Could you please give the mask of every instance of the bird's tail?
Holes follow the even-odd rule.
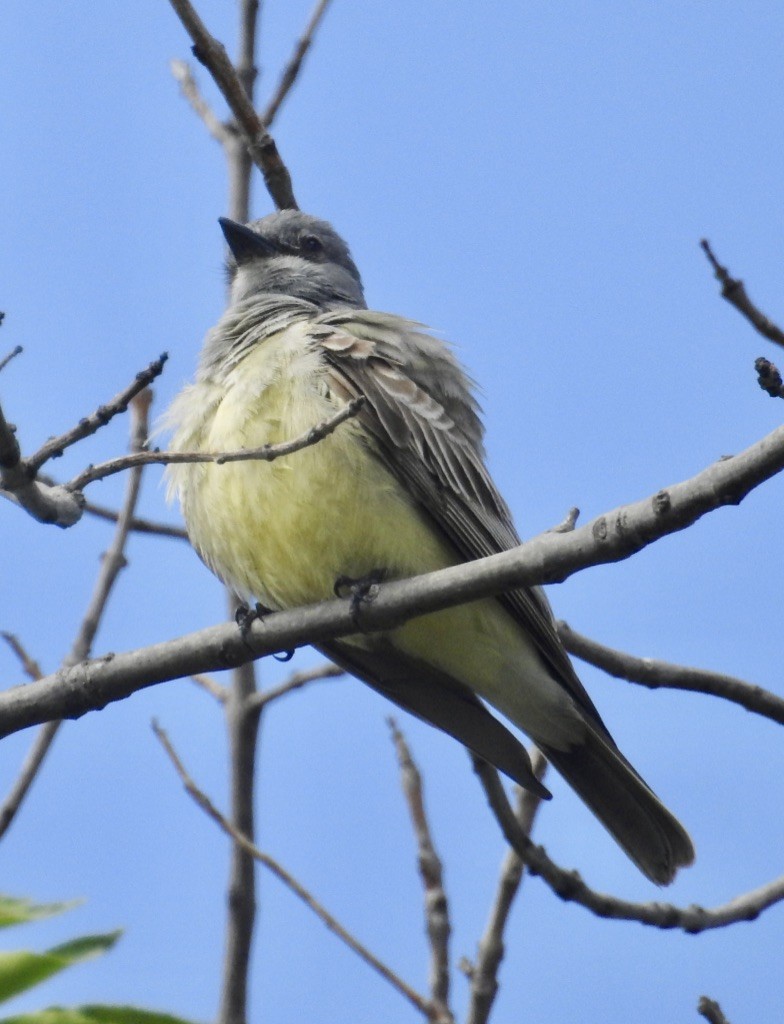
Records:
[[[640,870],[655,884],[665,885],[672,881],[679,867],[692,864],[695,854],[690,837],[678,820],[667,809],[608,737],[601,735],[589,722],[583,741],[565,751],[538,744],[545,755],[596,816]]]

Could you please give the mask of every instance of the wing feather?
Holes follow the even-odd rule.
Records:
[[[485,464],[478,408],[465,375],[450,350],[409,321],[391,315],[359,310],[346,313],[322,315],[310,334],[326,359],[331,385],[337,393],[366,396],[358,418],[374,441],[375,454],[432,518],[434,524],[464,560],[473,560],[510,549],[521,543],[508,508],[493,482]],[[607,737],[607,730],[573,668],[557,636],[547,600],[538,588],[520,588],[499,596],[499,600],[529,634],[548,670]]]

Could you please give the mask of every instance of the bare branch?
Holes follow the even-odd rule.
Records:
[[[434,845],[425,809],[421,775],[412,757],[405,739],[391,715],[387,720],[396,750],[401,774],[401,780],[418,846],[418,866],[425,893],[425,916],[431,954],[429,983],[432,1005],[438,1008],[438,1020],[448,1024],[453,1024],[454,1018],[449,1006],[449,940],[451,931],[448,902],[444,888],[442,864]]]
[[[141,518],[134,517],[129,524],[131,532],[135,532],[181,540],[188,540],[187,531],[182,527]],[[84,512],[107,521],[117,522],[120,513],[115,510],[91,501],[85,501]]]
[[[318,0],[311,14],[310,18],[303,34],[297,42],[293,53],[281,76],[278,86],[261,116],[262,122],[268,129],[274,120],[282,104],[291,90],[298,76],[305,57],[312,44],[316,32],[331,0]]]
[[[571,629],[567,623],[559,621],[557,625],[560,638],[570,653],[616,677],[654,689],[667,688],[703,693],[728,700],[748,710],[784,725],[784,699],[760,687],[726,675],[649,658],[640,658],[603,645]]]
[[[268,690],[257,692],[250,700],[250,709],[258,713],[270,703],[315,681],[339,678],[345,675],[344,670],[333,664],[327,663],[314,669],[293,673],[281,684]]]
[[[480,942],[476,961],[469,973],[471,984],[471,998],[467,1020],[467,1024],[487,1024],[498,989],[498,971],[505,952],[504,933],[512,906],[522,881],[524,863],[516,851],[510,847],[502,864],[497,893],[485,931]],[[537,811],[542,799],[529,791],[516,786],[518,801],[516,819],[523,834],[530,837]],[[538,749],[534,748],[531,753],[531,762],[534,775],[540,782],[544,777],[548,762]]]
[[[94,433],[119,413],[124,412],[133,398],[161,373],[167,357],[165,353],[137,375],[133,383],[124,389],[106,405],[100,407],[92,415],[81,420],[77,426],[45,443],[32,457],[24,460],[13,429],[6,421],[0,408],[0,494],[12,500],[40,522],[67,528],[80,521],[84,508],[84,497],[63,485],[50,484],[36,478],[39,468],[49,459],[61,455],[66,448]]]
[[[273,858],[261,850],[246,837],[217,809],[204,792],[199,789],[188,773],[165,732],[157,723],[153,722],[151,726],[170,759],[186,791],[203,811],[235,842],[266,867],[319,917],[321,921],[364,961],[384,978],[428,1019],[432,1019],[432,1011],[429,1003],[356,939],[288,872]]]
[[[255,860],[241,845],[234,843],[232,847],[229,878],[224,962],[218,1024],[247,1024],[249,976],[257,907]],[[250,662],[234,668],[224,704],[230,752],[230,788],[233,825],[252,842],[255,837],[255,788],[259,717],[253,713],[251,703],[257,692],[256,667]],[[250,197],[253,166],[249,152],[233,121],[224,148],[229,178],[229,210],[231,218],[245,224],[250,218]],[[250,105],[254,102],[254,85],[257,74],[255,61],[258,0],[241,0],[239,7],[239,54],[236,71],[242,89]],[[236,596],[227,589],[228,612],[235,621],[238,608]]]
[[[6,420],[0,406],[0,494],[17,504],[39,522],[56,525],[65,528],[72,526],[81,519],[83,508],[83,498],[68,491],[65,487],[42,484],[31,477],[26,464],[21,457],[21,450],[15,435],[15,430]]]
[[[178,59],[172,59],[169,64],[172,75],[178,83],[182,94],[214,140],[225,146],[231,135],[230,131],[224,123],[218,118],[202,95],[190,68],[186,62]]]
[[[623,560],[666,535],[684,529],[715,508],[739,502],[749,491],[784,468],[784,426],[779,428],[737,456],[720,461],[694,477],[642,501],[618,508],[567,534],[545,533],[509,551],[410,579],[382,583],[373,601],[362,605],[360,617],[363,629],[374,631],[393,628],[413,617],[524,586],[560,581],[588,567]],[[312,606],[269,614],[242,633],[232,624],[224,624],[166,642],[90,662],[0,694],[0,736],[59,717],[76,717],[167,679],[230,668],[261,656],[321,642],[357,632],[357,615],[349,599],[337,599]]]
[[[164,353],[145,369],[136,374],[134,381],[123,389],[105,405],[100,406],[93,414],[84,418],[74,427],[62,434],[49,440],[33,455],[25,460],[28,471],[32,477],[49,459],[61,456],[67,448],[93,434],[112,420],[117,415],[126,411],[133,398],[145,390],[162,372],[168,357],[168,353]]]
[[[364,396],[352,400],[331,417],[314,426],[298,438],[275,445],[267,444],[256,448],[214,453],[202,452],[143,451],[131,455],[119,457],[87,468],[65,485],[68,490],[77,493],[90,483],[132,468],[151,464],[208,463],[222,464],[239,461],[272,461],[283,456],[289,455],[317,443],[330,434],[344,422],[358,413],[364,402]]]
[[[188,540],[187,531],[182,527],[167,523],[158,522],[144,518],[134,517],[130,524],[130,531],[183,540]],[[85,499],[83,506],[83,512],[103,520],[116,523],[120,515],[120,511]],[[60,487],[64,486],[47,474],[39,473],[36,479],[38,483],[51,487]]]
[[[21,345],[17,345],[8,353],[0,359],[0,372],[16,357],[24,351]]]
[[[561,523],[551,528],[550,532],[557,533],[564,533],[571,532],[575,527],[581,511],[576,507],[572,507],[564,518]]]
[[[755,369],[758,375],[758,382],[761,388],[765,391],[772,397],[784,398],[784,383],[777,367],[771,362],[763,357],[758,357],[755,361]]]
[[[23,670],[30,680],[36,680],[42,678],[43,674],[39,664],[27,651],[16,635],[5,631],[0,631],[0,635],[6,642],[19,660]]]
[[[4,836],[15,818],[35,779],[61,725],[61,721],[52,721],[40,727],[23,761],[17,777],[0,807],[0,839]]]
[[[0,808],[0,839],[4,835],[14,818],[29,789],[52,742],[60,722],[51,722],[41,727],[23,762],[18,776]],[[38,662],[30,656],[16,636],[6,632],[0,633],[19,659],[25,674],[32,680],[41,678],[42,673]]]
[[[267,188],[278,209],[297,209],[290,176],[281,158],[274,141],[267,131],[249,99],[244,87],[222,44],[211,35],[189,0],[170,0],[171,5],[194,43],[193,51],[195,56],[209,71],[228,104],[236,121],[253,161],[261,171]]]
[[[539,875],[558,897],[567,902],[575,902],[600,917],[618,920],[631,920],[662,929],[681,929],[691,935],[743,921],[753,921],[766,909],[784,900],[784,874],[763,886],[743,894],[711,910],[695,904],[684,908],[661,902],[635,903],[590,889],[576,871],[565,870],[553,862],[542,847],[534,845],[519,826],[497,772],[485,762],[474,758],[474,766],[485,791],[489,803],[507,841],[520,856],[532,875]]]
[[[702,1016],[711,1024],[730,1024],[717,1002],[705,996],[701,996],[698,1005],[698,1013]]]
[[[247,1018],[247,991],[256,912],[255,864],[251,850],[235,840],[232,850],[228,890],[228,910],[219,1024],[244,1024]],[[256,693],[255,666],[250,662],[234,669],[224,705],[230,752],[230,792],[232,829],[252,843],[255,831],[254,792],[256,752],[259,716],[251,712],[250,701]],[[230,605],[236,600],[227,592]]]
[[[784,332],[752,303],[747,294],[742,281],[731,277],[726,267],[722,266],[715,256],[708,241],[703,239],[700,244],[714,270],[716,277],[722,285],[721,296],[738,310],[762,336],[779,345],[784,346]]]
[[[124,550],[140,490],[142,469],[140,468],[129,474],[124,502],[110,547],[103,557],[100,570],[92,596],[71,651],[61,666],[66,670],[88,657],[112,587],[125,564]],[[18,777],[0,809],[0,839],[8,830],[32,785],[58,732],[61,722],[53,719],[40,729],[24,761]],[[146,443],[148,431],[148,415],[152,397],[148,389],[134,396],[130,401],[131,415],[131,448],[140,448]],[[28,664],[28,670],[37,671],[37,664]]]
[[[228,687],[220,684],[209,676],[202,674],[193,674],[189,678],[221,704],[225,704],[228,699]]]

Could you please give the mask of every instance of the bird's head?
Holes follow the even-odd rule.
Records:
[[[227,264],[233,304],[261,294],[282,294],[307,300],[324,309],[332,309],[344,306],[364,308],[365,302],[360,275],[352,259],[347,245],[328,223],[296,210],[283,210],[252,222],[246,226],[225,218],[219,220],[231,254]]]

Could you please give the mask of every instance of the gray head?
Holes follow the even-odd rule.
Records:
[[[220,223],[231,253],[227,266],[233,303],[261,294],[282,294],[308,300],[323,309],[332,309],[346,306],[362,308],[366,306],[360,276],[346,244],[328,223],[296,210],[283,210],[252,222],[246,226],[221,217]]]

